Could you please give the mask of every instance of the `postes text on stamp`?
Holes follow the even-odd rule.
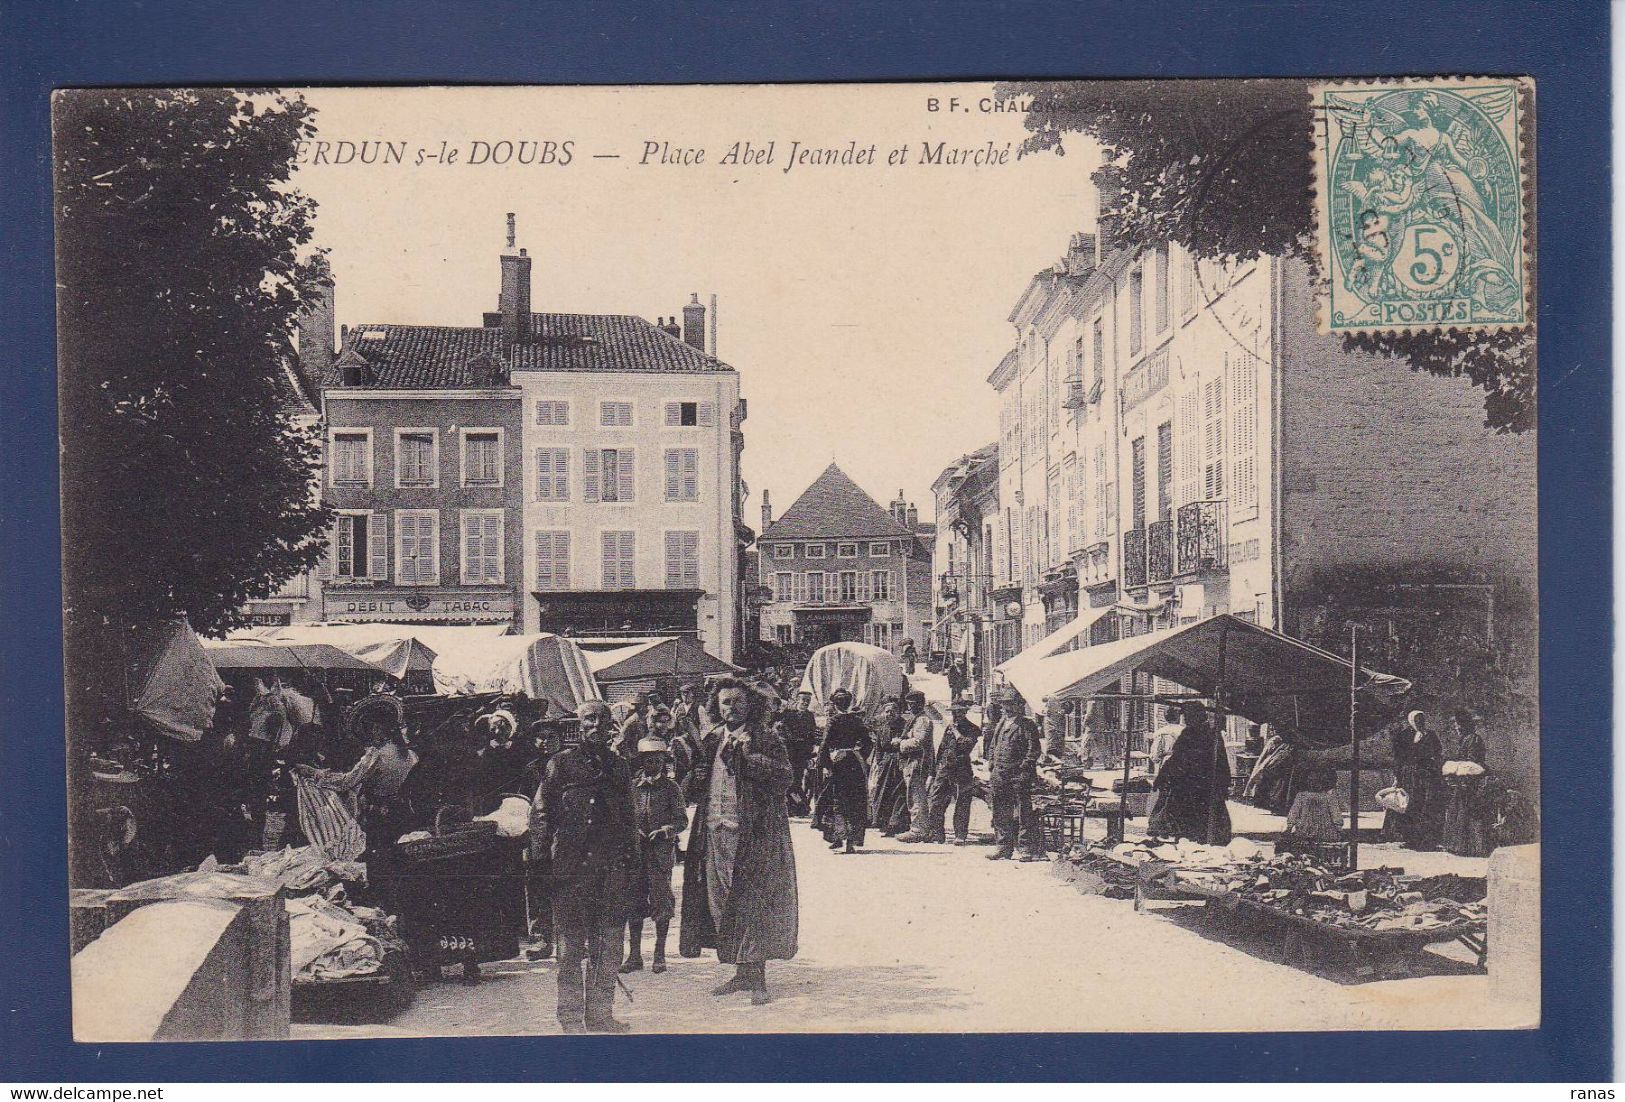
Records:
[[[1319,254],[1327,284],[1318,317],[1322,332],[1385,331],[1521,327],[1531,322],[1528,243],[1532,166],[1524,131],[1533,100],[1533,82],[1519,78],[1408,78],[1315,85],[1310,89],[1315,120],[1316,220]]]

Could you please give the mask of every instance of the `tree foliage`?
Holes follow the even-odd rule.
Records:
[[[285,371],[297,312],[315,292],[320,258],[309,254],[314,202],[288,186],[295,142],[312,133],[312,109],[296,97],[208,90],[113,90],[60,92],[55,105],[65,612],[69,630],[116,627],[183,615],[202,633],[238,626],[241,606],[317,563],[329,514],[311,494],[320,454],[317,434],[294,421]]]
[[[1172,240],[1209,259],[1251,258],[1262,254],[1303,257],[1313,266],[1313,119],[1307,81],[1270,79],[1223,81],[1066,81],[1007,83],[998,88],[1002,98],[1028,100],[1026,153],[1050,150],[1063,154],[1065,135],[1081,132],[1101,144],[1104,164],[1095,174],[1103,215],[1115,217],[1126,240],[1142,245]],[[1342,337],[1346,347],[1403,358],[1414,368],[1439,375],[1466,377],[1485,392],[1486,425],[1500,432],[1521,432],[1535,427],[1536,346],[1531,331],[1439,331],[1403,334],[1356,333]]]

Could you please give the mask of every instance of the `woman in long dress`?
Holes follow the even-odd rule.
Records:
[[[869,821],[866,760],[873,750],[874,742],[862,717],[848,710],[852,701],[851,694],[842,688],[830,695],[834,708],[816,759],[819,775],[824,778],[816,804],[814,826],[822,832],[831,849],[852,853],[863,843]]]
[[[1174,743],[1173,749],[1154,780],[1155,804],[1147,827],[1156,836],[1190,839],[1203,844],[1220,845],[1229,843],[1233,832],[1226,802],[1231,778],[1228,756],[1219,733],[1214,730],[1208,713],[1202,708],[1190,704],[1184,708],[1184,728]]]
[[[1395,785],[1406,792],[1407,806],[1404,812],[1387,811],[1384,825],[1384,835],[1401,841],[1409,848],[1419,850],[1438,849],[1443,815],[1442,746],[1439,737],[1428,725],[1423,711],[1411,711],[1405,723],[1390,733]]]
[[[896,701],[887,700],[875,737],[875,747],[868,777],[869,821],[889,838],[902,833],[909,828],[909,810],[906,781],[898,745],[907,727]]]

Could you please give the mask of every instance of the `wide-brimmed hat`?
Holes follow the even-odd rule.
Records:
[[[665,740],[654,736],[647,736],[637,741],[637,753],[668,753],[668,745]]]

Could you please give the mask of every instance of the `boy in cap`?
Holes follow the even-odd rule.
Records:
[[[644,969],[641,951],[644,919],[652,919],[656,930],[652,969],[655,974],[666,972],[666,944],[670,922],[676,910],[672,886],[677,837],[688,824],[684,798],[676,782],[667,774],[668,744],[661,738],[650,734],[637,744],[637,765],[632,784],[634,816],[641,849],[641,868],[637,870],[634,888],[634,912],[628,923],[628,952],[619,972],[630,973]]]

